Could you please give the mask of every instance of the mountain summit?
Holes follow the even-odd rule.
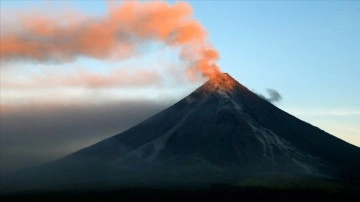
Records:
[[[208,184],[221,183],[240,184],[247,180],[275,178],[284,179],[359,179],[360,160],[360,149],[333,136],[283,111],[249,90],[227,74],[218,74],[179,102],[122,133],[109,138],[51,163],[34,168],[29,172],[44,184],[57,181],[57,184],[69,184],[73,183],[98,185],[131,186],[193,184]]]

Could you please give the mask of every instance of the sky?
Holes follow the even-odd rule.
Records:
[[[114,47],[112,41],[102,40],[102,35],[91,35],[93,30],[112,36],[109,30],[114,25],[105,20],[107,26],[97,26],[97,22],[105,18],[110,10],[122,6],[120,1],[19,1],[1,0],[0,14],[1,36],[1,46],[6,46],[10,36],[18,36],[10,40],[36,40],[33,52],[2,52],[0,82],[1,147],[0,156],[3,172],[53,160],[121,132],[180,100],[207,80],[198,73],[209,76],[218,69],[229,74],[241,83],[257,93],[266,94],[266,89],[274,89],[281,94],[282,100],[276,103],[277,107],[352,144],[360,146],[360,58],[360,1],[191,1],[177,7],[179,12],[191,19],[187,21],[193,31],[190,36],[184,27],[181,38],[163,37],[162,32],[165,26],[140,22],[141,28],[134,26],[132,31],[116,31],[116,36],[121,35],[123,41],[115,41],[118,46]],[[56,33],[52,33],[47,41],[40,37],[46,36],[53,26],[44,26],[49,29],[33,29],[45,25],[55,25]],[[80,38],[91,37],[88,42],[71,41],[76,35]],[[141,12],[152,12],[147,4]],[[48,46],[49,42],[63,48],[59,49]],[[85,21],[89,27],[77,29]],[[169,19],[178,19],[171,11]],[[153,29],[159,30],[158,35],[152,36]],[[183,54],[183,50],[190,51],[190,55]],[[178,27],[171,27],[171,31],[176,31]],[[135,31],[136,37],[128,37]],[[169,5],[176,4],[172,0]],[[149,25],[149,30],[143,30]]]

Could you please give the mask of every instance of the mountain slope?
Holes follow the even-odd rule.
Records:
[[[306,179],[310,178],[325,179],[359,179],[360,159],[360,149],[337,138],[281,110],[244,87],[227,74],[220,74],[215,78],[211,79],[188,96],[172,106],[124,132],[102,141],[49,164],[35,168],[28,172],[35,176],[42,173],[38,180],[45,184],[55,181],[59,184],[74,183],[100,184],[129,185],[193,183],[197,182],[205,184],[220,183],[239,183],[245,179],[263,179],[271,177],[291,179]]]
[[[291,170],[299,173],[332,177],[341,177],[358,174],[356,168],[360,167],[360,153],[358,148],[343,141],[286,113],[253,93],[240,84],[227,74],[221,74],[215,79],[210,80],[191,94],[174,105],[134,127],[124,132],[78,152],[64,159],[69,161],[73,158],[88,159],[96,163],[100,159],[113,166],[127,167],[138,166],[159,166],[202,165],[235,168],[253,166],[262,168],[267,171],[272,170]]]

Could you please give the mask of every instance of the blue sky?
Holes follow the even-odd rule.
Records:
[[[203,24],[207,31],[214,47],[219,51],[221,58],[219,65],[223,71],[228,73],[250,89],[260,93],[265,93],[266,88],[276,89],[284,99],[276,106],[304,120],[356,145],[360,146],[360,82],[359,78],[360,72],[360,1],[318,1],[314,2],[306,1],[189,1],[194,11],[195,18]],[[2,1],[1,6],[2,11],[8,9],[18,9],[39,8],[45,5],[56,9],[70,7],[94,15],[102,15],[106,10],[106,4],[102,1],[59,1],[55,3],[46,3],[39,1]],[[86,58],[82,58],[74,62],[88,68],[99,68],[101,62]],[[191,92],[195,87],[189,87],[177,95],[168,90],[161,91],[164,98],[168,95],[179,99],[184,95]],[[156,57],[145,56],[141,57],[148,62],[156,61]],[[140,89],[136,92],[140,95],[149,92]],[[67,64],[70,69],[72,64]],[[171,63],[168,59],[165,63]],[[134,89],[129,93],[135,93]],[[103,66],[109,64],[104,62]]]
[[[271,1],[267,2],[259,1],[228,1],[224,2],[210,1],[205,4],[199,1],[191,2],[194,8],[196,18],[202,22],[207,29],[215,46],[221,54],[220,65],[223,71],[228,72],[239,81],[255,91],[262,92],[266,88],[273,88],[279,91],[284,99],[278,106],[302,119],[355,144],[360,146],[360,94],[360,2],[354,1]]]

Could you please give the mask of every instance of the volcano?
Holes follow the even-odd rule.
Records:
[[[53,162],[26,170],[8,180],[25,186],[40,187],[45,184],[47,188],[51,187],[68,186],[112,187],[151,186],[210,186],[216,184],[222,184],[241,185],[250,182],[260,184],[270,179],[276,181],[285,179],[289,182],[301,182],[309,179],[357,181],[360,179],[360,149],[313,126],[285,112],[246,88],[226,73],[222,73],[211,79],[179,102],[122,133],[111,137]]]

